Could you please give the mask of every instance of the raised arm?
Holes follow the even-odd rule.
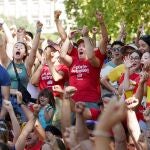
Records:
[[[96,129],[94,130],[94,134],[96,138],[95,137],[95,142],[96,146],[95,150],[100,150],[98,149],[104,150],[108,150],[112,149],[110,147],[110,138],[109,140],[110,135],[109,132],[113,126],[117,124],[119,122],[125,119],[126,115],[126,109],[127,111],[126,106],[124,102],[112,101],[114,100],[110,101],[106,108],[106,109],[99,118],[98,122],[96,126]],[[109,124],[108,122],[109,119]]]
[[[23,129],[16,143],[15,144],[15,149],[18,150],[24,150],[26,141],[26,139],[28,135],[34,128],[35,123],[36,119],[36,118],[34,115],[33,118],[29,120]]]
[[[39,81],[41,73],[43,66],[44,65],[40,64],[37,69],[32,75],[31,79],[30,80],[31,84],[36,85],[40,82]]]
[[[75,124],[78,140],[79,142],[80,140],[80,142],[89,138],[88,130],[86,126],[84,116],[83,118],[83,113],[85,106],[86,105],[82,102],[77,102],[75,105],[76,119],[76,126]]]
[[[137,35],[135,39],[135,43],[138,48],[139,44],[140,43],[138,43],[141,35],[143,31],[144,27],[144,25],[140,25],[137,30]]]
[[[121,26],[119,34],[117,40],[122,42],[125,43],[126,37],[126,28],[124,20],[121,24]]]
[[[126,150],[127,148],[127,144],[125,131],[123,125],[120,123],[119,123],[115,125],[112,129],[114,135],[115,141],[115,149],[118,150],[123,149],[121,150]]]
[[[28,57],[27,58],[25,64],[26,62],[26,65],[27,71],[29,75],[31,74],[31,70],[34,64],[34,63],[36,56],[36,51],[37,51],[40,39],[40,37],[42,29],[43,24],[42,23],[38,21],[36,26],[37,30],[36,28],[36,34],[34,38],[32,47]]]
[[[97,27],[93,27],[92,30],[93,37],[92,38],[94,47],[96,47],[96,36],[98,32]]]
[[[125,69],[124,79],[122,83],[119,87],[119,92],[120,90],[122,94],[123,91],[127,91],[130,90],[131,86],[129,77],[132,71],[131,67],[132,65],[129,57],[126,57],[124,61]]]
[[[56,85],[54,86],[53,87],[53,91],[55,92],[59,92],[63,99],[62,100],[61,116],[61,125],[62,133],[64,133],[65,129],[71,126],[71,119],[70,121],[71,117],[71,107],[70,105],[71,95],[72,97],[77,89],[75,87],[69,86],[67,87],[63,90],[60,85]]]
[[[14,39],[13,38],[10,30],[6,23],[3,21],[3,23],[2,27],[4,32],[6,36],[6,48],[5,46],[7,54],[10,59],[12,59],[13,53],[12,55],[12,51],[14,43]],[[4,19],[0,18],[1,21]]]
[[[145,89],[146,91],[145,87],[145,83],[148,79],[149,78],[149,74],[146,72],[142,72],[138,86],[137,90],[136,91],[135,96],[139,101],[139,103],[142,101],[143,97],[145,94]]]
[[[50,70],[51,73],[54,80],[55,81],[57,82],[58,81],[62,79],[64,75],[65,74],[61,71],[57,71],[55,65],[54,67],[54,62],[52,62],[51,50],[47,49],[46,54],[46,61]]]
[[[95,56],[94,47],[92,40],[89,38],[88,34],[89,30],[88,32],[88,27],[86,26],[84,26],[82,30],[82,34],[85,46],[87,57],[91,64],[95,67],[99,67],[100,63],[100,60]]]
[[[61,60],[65,65],[70,66],[72,63],[72,57],[68,55],[67,56],[68,49],[69,51],[70,41],[68,37],[67,37],[63,44],[61,48],[60,54],[60,58]]]
[[[62,41],[64,42],[66,40],[67,36],[67,35],[65,31],[59,18],[61,14],[61,11],[59,10],[57,10],[54,12],[54,16],[57,29]]]
[[[7,67],[10,60],[6,52],[6,35],[2,32],[1,31],[1,26],[0,29],[0,64],[1,64],[6,68]]]
[[[17,98],[17,102],[19,106],[20,104],[20,106],[25,114],[25,115],[27,118],[27,120],[31,120],[33,118],[33,114],[29,109],[23,102],[22,100],[22,96],[21,92],[17,91],[19,92],[16,92]],[[41,140],[45,140],[46,136],[45,137],[45,132],[38,120],[39,119],[37,119],[34,126],[36,131],[37,131],[38,134]],[[36,112],[38,112],[37,109]],[[34,109],[35,111],[35,106]]]
[[[13,137],[14,135],[13,140],[13,144],[15,144],[21,132],[20,126],[15,114],[11,103],[12,102],[4,100],[3,102],[3,106],[7,111],[9,114],[11,120],[13,131]]]
[[[100,45],[100,50],[102,54],[106,54],[107,47],[108,41],[108,36],[107,29],[105,25],[103,16],[101,12],[97,11],[96,13],[96,17],[99,23],[101,30],[102,40],[101,38]]]

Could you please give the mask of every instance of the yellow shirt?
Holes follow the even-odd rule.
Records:
[[[147,93],[146,92],[147,96],[146,94],[147,98],[147,99],[146,103],[149,104],[150,104],[150,80],[149,78],[146,85],[146,89]]]
[[[113,69],[109,72],[107,76],[110,81],[112,82],[119,81],[119,80],[121,76],[121,75],[125,73],[125,66],[126,65],[122,64],[118,66]],[[125,93],[125,98],[128,98],[132,96],[133,94],[133,90],[127,90],[129,91],[125,91],[125,92],[124,95]]]
[[[120,78],[123,73],[125,73],[125,66],[126,65],[122,64],[118,66],[113,69],[109,72],[107,76],[110,81],[112,82],[119,81]]]

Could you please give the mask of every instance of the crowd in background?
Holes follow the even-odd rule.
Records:
[[[81,28],[71,29],[66,32],[60,19],[61,11],[57,10],[54,15],[55,22],[59,35],[59,40],[53,41],[50,39],[42,39],[41,36],[43,24],[39,21],[37,22],[35,35],[23,28],[14,26],[8,27],[4,19],[0,18],[0,113],[0,149],[5,150],[9,149],[16,150],[105,150],[113,149],[120,150],[150,150],[150,76],[150,34],[144,34],[144,29],[142,25],[138,25],[136,37],[132,39],[134,40],[127,43],[126,40],[127,35],[124,22],[122,24],[116,40],[111,41],[103,15],[100,11],[96,11],[94,16],[99,24],[99,27],[93,27],[91,32],[87,26]],[[98,33],[100,38],[97,38]]]

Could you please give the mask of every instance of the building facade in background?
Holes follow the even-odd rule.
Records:
[[[54,21],[54,10],[59,9],[62,11],[62,15],[61,17],[62,21],[66,16],[65,15],[65,9],[63,4],[63,0],[0,0],[0,14],[2,14],[5,16],[12,16],[16,18],[22,17],[26,17],[27,19],[30,23],[34,23],[38,20],[42,21],[42,22],[44,25],[43,32],[55,32],[56,30],[55,24]]]

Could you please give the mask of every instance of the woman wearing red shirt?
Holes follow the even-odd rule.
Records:
[[[88,35],[88,28],[85,26],[83,27],[82,32],[83,39],[78,40],[77,44],[78,46],[77,50],[78,54],[77,56],[73,56],[67,55],[67,50],[68,52],[70,42],[69,38],[66,39],[62,47],[61,53],[61,61],[66,64],[69,68],[69,84],[77,88],[77,91],[73,97],[72,97],[75,102],[79,101],[86,102],[86,104],[90,107],[97,107],[97,103],[100,99],[100,83],[99,74],[103,64],[104,59],[107,46],[108,37],[102,14],[99,12],[97,12],[96,15],[97,18],[101,27],[102,36],[102,40],[100,46],[100,51],[98,48],[94,48],[94,47]]]

